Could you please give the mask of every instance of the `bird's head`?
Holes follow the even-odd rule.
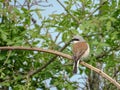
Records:
[[[77,36],[73,36],[72,40],[70,41],[74,43],[81,42],[85,42],[85,41],[82,36],[76,35]]]

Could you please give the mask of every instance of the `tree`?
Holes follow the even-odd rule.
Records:
[[[120,66],[119,62],[120,56],[120,24],[119,26],[120,20],[120,16],[119,18],[120,10],[120,1],[118,0],[107,1],[105,0],[96,1],[92,0],[68,0],[64,1],[64,3],[59,0],[56,0],[66,12],[60,13],[59,14],[53,13],[47,18],[44,18],[41,13],[43,6],[45,6],[44,8],[48,7],[51,5],[42,5],[43,2],[51,2],[48,0],[43,1],[41,0],[25,0],[23,3],[18,0],[11,1],[7,0],[1,0],[0,3],[0,46],[4,46],[13,47],[17,46],[34,48],[34,47],[59,51],[67,54],[72,55],[71,49],[71,45],[69,41],[73,35],[79,34],[79,35],[83,36],[90,45],[91,51],[89,59],[85,61],[87,63],[103,71],[114,79],[118,82],[120,82],[119,77],[120,79],[120,71],[119,73]],[[83,69],[83,66],[79,65],[79,71],[80,71],[79,75],[86,74],[80,79],[85,81],[80,83],[70,81],[70,78],[73,76],[72,71],[72,61],[68,59],[49,53],[35,51],[25,50],[14,50],[11,49],[7,50],[0,50],[0,83],[1,89],[7,90],[10,86],[13,90],[19,90],[17,89],[23,90],[25,89],[30,90],[34,90],[40,88],[44,90],[49,89],[53,87],[57,88],[58,90],[67,89],[73,90],[78,89],[85,90],[83,89],[90,90],[117,90],[117,86],[111,85],[111,82],[103,78],[98,74],[87,68]],[[33,16],[36,15],[37,17]]]

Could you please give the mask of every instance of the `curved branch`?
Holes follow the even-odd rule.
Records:
[[[72,57],[70,55],[59,52],[54,50],[48,50],[50,49],[45,50],[47,49],[38,48],[34,48],[22,47],[0,47],[0,50],[24,50],[37,51],[49,53],[53,54],[64,57],[65,58],[72,60]],[[102,71],[86,63],[82,61],[81,63],[80,61],[80,64],[85,66],[90,69],[101,75],[101,76],[105,78],[111,82],[113,84],[119,89],[120,89],[120,85],[117,81],[116,83],[116,80],[112,79],[112,78]]]
[[[0,47],[0,50],[23,50],[36,51],[45,52],[53,54],[64,57],[65,58],[71,59],[71,56],[67,54],[64,54],[60,52],[53,50],[47,49],[37,48],[33,48],[29,47],[31,48],[27,47],[12,47],[9,46],[5,47]]]

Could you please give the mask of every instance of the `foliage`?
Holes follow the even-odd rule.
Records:
[[[69,41],[73,35],[78,34],[83,36],[90,45],[91,51],[89,59],[86,62],[102,70],[107,74],[116,79],[116,81],[120,82],[120,71],[119,73],[120,67],[120,37],[120,0],[113,0],[109,1],[101,0],[99,2],[95,0],[65,0],[63,4],[65,6],[66,12],[58,13],[60,14],[54,13],[50,14],[46,19],[42,13],[41,15],[43,9],[42,0],[25,0],[23,3],[18,0],[0,0],[0,46],[11,46],[34,47],[39,47],[47,49],[59,50],[65,45],[67,41]],[[0,51],[0,85],[2,88],[6,87],[10,87],[14,90],[34,90],[40,88],[43,90],[48,90],[53,87],[55,87],[59,90],[74,90],[78,88],[90,88],[92,90],[98,90],[114,90],[117,88],[111,85],[110,83],[95,73],[88,69],[82,69],[85,67],[80,66],[80,75],[84,73],[88,78],[82,83],[73,82],[69,79],[73,76],[72,71],[72,67],[71,65],[72,61],[65,59],[61,57],[53,58],[56,56],[51,54],[39,52],[31,51],[9,50],[7,51]],[[33,77],[28,77],[29,73],[34,71],[43,66],[52,59],[54,60],[50,63],[39,72],[32,76]],[[72,55],[71,49],[71,45],[68,45],[62,52]],[[46,3],[52,1],[48,0],[45,0]],[[84,82],[84,86],[82,87],[81,86]],[[44,9],[51,5],[46,6]],[[73,18],[76,17],[77,21]],[[50,83],[47,82],[50,81]]]

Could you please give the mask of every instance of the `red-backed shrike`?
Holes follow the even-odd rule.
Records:
[[[77,35],[75,36],[74,36],[72,40],[73,44],[73,50],[72,48],[73,54],[74,65],[73,68],[73,73],[77,73],[77,69],[78,67],[79,61],[82,61],[80,60],[88,56],[89,55],[89,51],[90,51],[89,45],[83,38],[83,37]]]

